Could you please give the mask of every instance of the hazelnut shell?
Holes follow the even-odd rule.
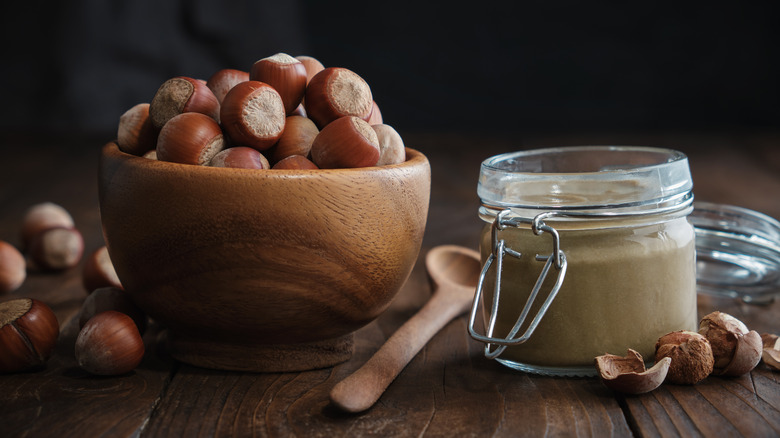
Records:
[[[609,388],[616,391],[629,394],[640,394],[650,392],[662,384],[666,377],[672,360],[667,357],[662,359],[649,369],[646,369],[642,355],[635,350],[629,349],[627,355],[622,357],[617,355],[607,354],[596,357],[596,365],[603,383]]]
[[[676,384],[695,384],[703,380],[712,373],[714,361],[709,341],[699,333],[688,331],[676,331],[662,336],[656,344],[655,361],[659,363],[665,356],[672,359],[666,381]]]

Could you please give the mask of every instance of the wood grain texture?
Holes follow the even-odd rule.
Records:
[[[595,379],[542,377],[519,373],[482,357],[482,345],[468,337],[465,318],[457,318],[439,331],[391,384],[377,404],[360,415],[344,414],[329,404],[328,393],[334,385],[362,365],[405,322],[429,299],[431,292],[422,262],[416,261],[409,278],[384,314],[355,333],[353,358],[334,367],[298,373],[253,373],[204,370],[171,360],[165,338],[154,334],[154,326],[145,338],[149,351],[144,363],[131,375],[103,378],[87,376],[74,365],[72,320],[85,296],[77,269],[59,274],[32,273],[19,291],[0,296],[0,301],[27,296],[41,299],[54,309],[64,333],[51,360],[43,370],[0,376],[0,435],[11,437],[47,436],[55,429],[60,437],[130,436],[153,437],[184,436],[351,436],[677,436],[776,436],[780,435],[780,374],[761,365],[748,376],[736,378],[712,377],[695,386],[662,385],[657,391],[639,396],[616,395]],[[780,218],[780,202],[775,195],[780,187],[780,159],[776,146],[780,133],[577,133],[476,136],[436,133],[404,136],[407,143],[424,152],[430,160],[432,174],[431,203],[421,254],[436,245],[451,243],[476,248],[481,224],[476,215],[478,162],[494,154],[537,146],[576,144],[635,144],[673,147],[689,154],[698,199],[734,203]],[[0,165],[0,238],[18,244],[17,225],[25,209],[35,202],[54,201],[69,209],[85,237],[87,251],[102,245],[97,187],[98,150],[105,139],[37,139],[20,137],[4,139],[10,147]],[[730,299],[699,296],[698,309],[700,316],[716,309],[733,314],[758,332],[780,332],[780,300],[765,306],[749,305]]]

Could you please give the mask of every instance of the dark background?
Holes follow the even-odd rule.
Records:
[[[218,1],[196,0],[82,0],[30,2],[4,6],[2,82],[5,86],[2,125],[5,132],[113,132],[119,115],[137,102],[149,102],[160,83],[175,75],[205,78],[223,66],[248,70],[255,60],[280,52],[314,55],[327,66],[344,66],[367,79],[388,123],[403,131],[449,130],[506,132],[552,130],[766,129],[779,127],[778,84],[780,80],[778,2],[592,2],[575,0],[459,3],[447,2]]]

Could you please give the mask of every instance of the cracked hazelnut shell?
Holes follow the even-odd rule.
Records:
[[[763,333],[761,337],[763,344],[762,359],[766,365],[775,370],[780,370],[780,338],[776,335],[767,333]]]
[[[710,344],[713,354],[714,364],[713,375],[738,376],[750,372],[761,361],[762,343],[761,338],[757,332],[751,331],[738,319],[726,313],[716,311],[704,316],[700,322],[699,333],[706,337]]]
[[[712,351],[709,341],[702,335],[696,332],[682,330],[669,333],[659,338],[656,344],[655,361],[659,362],[665,357],[672,358],[666,381],[676,384],[695,384],[703,380],[712,373],[714,362]]]
[[[616,391],[629,394],[640,394],[650,392],[662,384],[666,377],[671,363],[671,358],[667,357],[663,358],[650,368],[646,369],[644,361],[640,353],[628,348],[627,356],[621,356],[607,354],[596,357],[596,365],[603,384],[609,388]]]

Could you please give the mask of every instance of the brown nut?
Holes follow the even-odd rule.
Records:
[[[380,148],[380,156],[376,165],[379,166],[397,164],[403,163],[406,159],[405,148],[402,138],[395,129],[388,125],[382,124],[371,125],[376,132]]]
[[[155,148],[158,131],[153,125],[149,116],[149,103],[140,103],[129,109],[120,116],[117,132],[117,144],[120,150],[133,155],[140,156]]]
[[[93,374],[100,375],[116,375],[128,373],[136,368],[140,363],[145,352],[142,338],[133,320],[128,316],[120,312],[109,310],[96,315],[89,320],[79,332],[75,346],[75,355],[78,363],[81,368]]]
[[[286,115],[282,99],[278,92],[271,86],[262,82],[250,80],[236,85],[228,92],[223,101],[221,112],[222,126],[233,144],[248,146],[262,152],[275,144],[281,136],[285,128]]]
[[[305,55],[300,55],[295,57],[298,60],[303,64],[306,70],[307,76],[307,85],[309,81],[310,83],[311,78],[324,69],[323,65],[320,61],[313,57]]]
[[[59,333],[59,325],[56,317],[49,307],[42,302],[34,299],[24,298],[0,303],[0,373],[15,372],[41,366],[47,361],[56,343]]]
[[[312,161],[320,168],[350,168],[375,166],[379,158],[379,145],[376,133],[368,123],[357,117],[350,116],[340,118],[325,126],[315,138],[312,145],[311,152]]]
[[[682,330],[663,335],[657,342],[655,348],[655,361],[659,363],[665,356],[672,359],[666,380],[671,383],[680,384],[695,384],[703,380],[712,373],[714,361],[711,347],[708,340],[703,336],[695,332]]]
[[[105,311],[112,310],[125,314],[132,318],[138,329],[139,333],[143,334],[147,326],[147,319],[146,315],[132,300],[129,294],[122,289],[114,287],[102,287],[93,291],[84,301],[78,315],[79,328],[83,328],[86,323],[94,316]]]
[[[300,105],[307,87],[307,71],[305,66],[297,59],[285,53],[279,53],[269,57],[258,60],[254,63],[250,71],[250,80],[263,82],[272,86],[280,95],[284,104],[285,114],[291,114]]]
[[[672,360],[666,356],[649,369],[646,369],[642,355],[635,350],[629,349],[625,357],[609,354],[596,357],[596,365],[603,383],[610,389],[624,393],[633,394],[640,394],[650,392],[662,384],[666,377]]]
[[[275,146],[269,150],[269,160],[274,163],[292,155],[301,155],[305,157],[309,155],[314,138],[318,135],[319,131],[314,122],[305,117],[294,115],[286,118],[285,129]]]
[[[310,170],[319,169],[317,165],[305,157],[300,155],[291,155],[277,162],[272,168],[278,170],[286,169],[291,170],[303,170],[307,169]]]
[[[245,71],[233,69],[221,69],[214,73],[207,81],[207,85],[212,91],[220,104],[223,102],[225,96],[233,87],[239,83],[244,82],[249,80],[249,73]]]
[[[4,241],[0,241],[0,293],[12,292],[20,287],[26,279],[26,262],[21,252],[11,244]]]
[[[749,373],[761,360],[762,341],[758,333],[754,331],[749,331],[745,324],[731,315],[716,311],[704,316],[700,322],[699,333],[706,337],[710,344],[713,353],[714,363],[713,375],[737,376]]]
[[[205,165],[226,146],[222,131],[215,120],[200,113],[189,112],[175,116],[164,125],[159,135],[156,149],[157,160],[196,165]]]
[[[23,249],[27,249],[34,236],[47,229],[58,227],[70,228],[75,226],[73,219],[67,210],[60,205],[50,202],[45,202],[31,206],[26,212],[22,220],[21,233],[22,245]]]
[[[311,80],[306,90],[304,105],[307,114],[317,125],[321,129],[331,122],[341,117],[352,116],[367,120],[373,107],[373,99],[369,85],[359,75],[345,68],[331,67],[323,70],[315,75]]]
[[[372,103],[372,109],[370,115],[367,120],[368,123],[373,126],[374,125],[383,124],[383,118],[381,112],[377,103],[374,100]]]
[[[777,335],[766,333],[761,335],[763,343],[762,359],[766,365],[775,370],[780,370],[780,339]]]
[[[220,113],[220,103],[205,81],[182,76],[169,79],[162,84],[154,95],[149,108],[149,116],[155,128],[160,129],[172,118],[182,113],[193,112],[204,114],[218,122]]]
[[[29,256],[34,266],[40,269],[51,271],[61,271],[75,267],[81,260],[84,249],[84,243],[82,235],[76,228],[70,227],[55,227],[46,230],[36,235],[30,243]]]
[[[231,147],[220,152],[213,157],[209,165],[213,167],[241,168],[248,169],[269,169],[270,165],[265,156],[255,149],[247,147]]]
[[[106,287],[111,287],[122,288],[122,286],[109,255],[106,246],[102,246],[93,252],[86,258],[82,271],[82,282],[85,290],[89,293],[99,288]]]

